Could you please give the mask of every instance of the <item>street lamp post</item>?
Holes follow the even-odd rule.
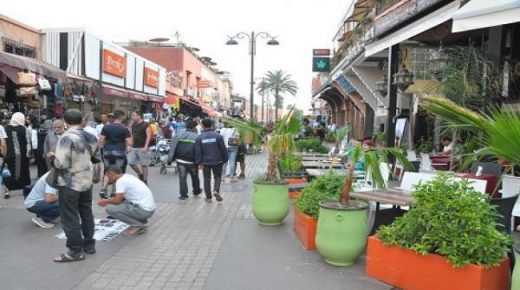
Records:
[[[250,33],[252,34],[248,34],[244,32],[240,32],[233,36],[228,38],[230,39],[226,43],[226,45],[237,45],[238,43],[236,39],[240,39],[249,38],[249,53],[251,57],[251,63],[250,84],[250,118],[253,119],[254,103],[254,57],[256,53],[256,42],[258,37],[266,38],[270,38],[266,45],[280,45],[276,38],[268,33],[264,32],[257,33],[256,35],[254,31]]]

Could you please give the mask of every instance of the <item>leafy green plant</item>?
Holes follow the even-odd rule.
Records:
[[[296,172],[301,170],[301,161],[302,161],[301,157],[295,155],[291,153],[287,154],[287,155],[280,158],[280,166],[283,172]]]
[[[439,174],[434,180],[417,186],[413,193],[414,205],[404,216],[396,219],[391,225],[382,227],[378,230],[377,235],[385,245],[395,245],[413,250],[423,255],[434,253],[446,257],[454,267],[461,267],[470,263],[487,266],[496,266],[503,260],[512,241],[510,237],[499,232],[495,227],[498,214],[495,209],[489,202],[489,196],[480,193],[470,188],[470,181],[463,179],[454,179],[454,175],[446,174]]]
[[[299,140],[295,142],[296,148],[300,151],[307,151],[312,150],[312,152],[317,153],[327,153],[329,152],[329,148],[327,146],[323,145],[321,141],[319,139],[315,138],[307,138],[305,139]]]
[[[317,177],[304,188],[296,201],[297,208],[302,212],[317,219],[319,215],[319,202],[327,200],[334,200],[338,198],[340,193],[343,181],[343,177],[336,175],[332,170],[324,176]]]

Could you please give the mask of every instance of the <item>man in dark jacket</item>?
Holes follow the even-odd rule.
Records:
[[[206,196],[206,202],[212,202],[211,177],[211,173],[213,173],[214,179],[214,190],[213,194],[219,203],[223,200],[220,194],[220,187],[223,164],[228,161],[228,155],[227,150],[221,135],[214,131],[212,119],[204,119],[202,123],[204,130],[196,139],[195,164],[203,167],[204,185],[204,189]]]
[[[186,200],[188,196],[187,176],[190,175],[192,181],[193,193],[194,196],[198,196],[201,192],[197,166],[195,164],[195,145],[197,136],[196,129],[197,124],[194,120],[187,121],[187,130],[174,136],[168,157],[168,163],[171,163],[175,159],[177,164],[179,175],[180,200]]]

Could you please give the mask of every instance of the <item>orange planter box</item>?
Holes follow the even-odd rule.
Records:
[[[316,250],[316,246],[315,241],[317,225],[317,219],[307,215],[299,211],[295,205],[294,212],[294,229],[303,247],[308,250]]]
[[[291,190],[291,186],[289,185],[299,184],[303,184],[307,182],[308,181],[304,178],[287,178],[284,180],[288,183],[289,187],[288,196],[289,194],[289,199],[294,200],[292,199],[296,199],[299,196],[300,192],[301,191],[297,191]]]
[[[425,256],[420,255],[412,250],[402,248],[395,246],[384,246],[382,242],[375,236],[371,236],[368,240],[366,267],[366,271],[367,275],[399,288],[410,290],[475,290],[479,289],[484,290],[504,290],[509,289],[510,280],[509,271],[509,262],[506,257],[498,267],[488,268],[472,264],[461,268],[453,268],[446,258],[433,254]]]

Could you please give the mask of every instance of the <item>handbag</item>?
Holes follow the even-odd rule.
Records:
[[[93,165],[93,175],[92,182],[95,184],[99,183],[101,179],[101,164],[99,163]]]
[[[19,90],[19,95],[21,96],[36,95],[38,92],[35,86],[30,86],[32,87],[20,87]]]
[[[49,81],[46,79],[42,77],[38,79],[38,84],[41,90],[49,91],[53,89],[52,88]]]
[[[50,186],[54,188],[56,188],[59,186],[58,182],[59,170],[52,166],[51,167],[48,174],[48,175],[46,179],[46,183]]]
[[[239,145],[238,138],[234,137],[230,137],[228,140],[228,146],[237,146]],[[235,129],[232,135],[233,136],[237,135],[236,134],[236,130]]]
[[[1,172],[1,178],[8,178],[12,176],[10,171],[6,166]]]
[[[17,82],[20,86],[21,85],[33,86],[37,84],[36,77],[36,76],[34,73],[30,72],[25,72],[21,71],[17,73]]]

